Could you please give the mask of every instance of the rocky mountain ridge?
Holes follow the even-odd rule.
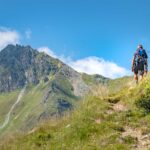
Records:
[[[81,75],[65,64],[59,60],[55,59],[44,53],[41,53],[34,49],[33,49],[29,46],[25,46],[15,45],[17,46],[12,45],[8,45],[7,47],[3,49],[0,53],[0,92],[8,92],[14,90],[18,88],[22,88],[26,83],[38,84],[42,79],[45,82],[49,81],[50,74],[52,76],[56,76],[56,77],[61,75],[69,79],[71,83],[75,86],[77,86],[78,88],[74,87],[75,93],[78,95],[80,95],[77,90],[80,89],[80,93],[83,87],[83,91],[87,91],[88,87],[82,82]],[[79,81],[78,85],[77,85],[76,81]],[[78,86],[79,86],[82,87],[80,88]]]
[[[86,74],[81,74],[74,70],[70,67],[59,60],[53,58],[45,53],[41,53],[34,49],[29,46],[9,45],[0,52],[0,126],[4,127],[0,131],[0,133],[11,132],[13,128],[13,130],[21,130],[25,131],[31,129],[38,123],[57,115],[61,116],[66,110],[71,110],[77,107],[77,102],[85,95],[90,93],[93,86],[98,85],[103,85],[108,83],[109,79],[99,75],[95,75],[91,76]],[[24,88],[24,93],[19,96]],[[8,115],[10,117],[5,117]]]

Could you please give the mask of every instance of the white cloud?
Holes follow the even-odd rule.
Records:
[[[52,50],[47,47],[41,47],[43,48],[39,48],[38,50],[46,53],[51,56],[55,58],[59,58],[61,60],[65,63],[67,64],[77,71],[82,73],[93,74],[98,74],[102,75],[106,77],[113,78],[113,79],[116,78],[131,74],[130,71],[125,68],[120,66],[113,62],[105,60],[102,58],[100,58],[93,56],[88,57],[81,59],[75,61],[69,57],[66,57],[62,55],[60,56],[56,55]]]
[[[115,63],[110,61],[107,61],[101,58],[95,57],[91,57],[93,56],[85,58],[78,60],[74,61],[70,61],[68,64],[73,68],[79,72],[90,74],[99,74],[105,76],[105,77],[114,78],[123,77],[121,76],[129,75],[130,73],[130,71],[123,67],[119,66]]]
[[[50,49],[47,47],[42,47],[38,48],[39,53],[40,52],[43,52],[55,58],[58,58],[56,54]]]
[[[0,27],[0,50],[1,50],[9,44],[15,44],[19,43],[20,36],[18,32],[14,30],[2,27]]]
[[[26,38],[29,39],[31,38],[32,31],[30,30],[32,29],[29,29],[25,31]]]

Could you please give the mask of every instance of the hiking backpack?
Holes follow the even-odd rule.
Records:
[[[140,49],[139,48],[135,54],[135,65],[139,65],[137,64],[141,63],[145,64],[147,57],[147,55],[145,51],[146,50]]]

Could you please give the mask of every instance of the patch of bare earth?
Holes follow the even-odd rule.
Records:
[[[98,119],[95,119],[95,123],[98,124],[100,124],[102,122],[100,118],[96,118]]]
[[[117,104],[112,104],[111,108],[109,108],[106,112],[107,114],[111,114],[115,112],[120,112],[129,110],[128,109],[128,108],[125,104],[121,103],[115,103]]]
[[[113,110],[116,112],[127,111],[128,110],[127,106],[121,103],[116,103],[118,104],[113,105]]]
[[[150,148],[150,133],[148,134],[142,135],[142,133],[140,129],[136,129],[129,127],[125,127],[125,132],[122,133],[122,137],[130,136],[137,139],[137,144],[134,145],[133,149],[136,150],[149,150]]]

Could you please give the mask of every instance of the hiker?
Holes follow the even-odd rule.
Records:
[[[132,62],[132,72],[134,72],[134,78],[137,84],[138,82],[138,75],[142,76],[141,77],[142,80],[145,73],[145,75],[147,75],[148,69],[148,63],[147,61],[148,57],[146,52],[142,45],[140,43],[140,46],[139,44],[135,54],[134,55]]]

